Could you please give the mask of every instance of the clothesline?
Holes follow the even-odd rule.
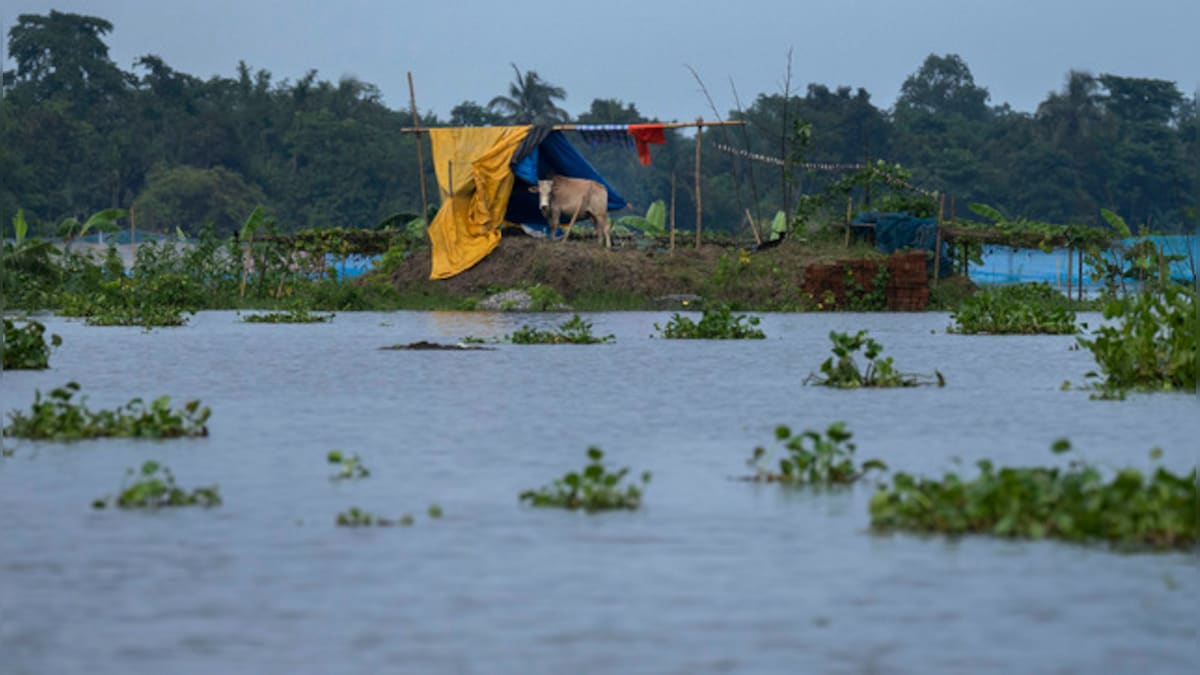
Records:
[[[752,152],[718,143],[714,143],[714,147],[720,151],[742,157],[750,160],[782,167],[786,164],[781,158],[764,155]],[[787,165],[795,168],[819,171],[854,171],[863,169],[867,166],[863,164],[796,162]],[[905,181],[884,175],[884,182],[900,186],[928,196],[938,196],[937,192],[924,189],[913,185]]]

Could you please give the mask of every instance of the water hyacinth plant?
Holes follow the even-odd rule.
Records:
[[[704,310],[700,322],[694,322],[689,318],[675,313],[664,328],[655,323],[654,327],[662,339],[765,339],[765,333],[756,327],[761,323],[759,317],[733,314],[732,308],[727,304],[721,304],[716,307]]]
[[[623,509],[636,510],[641,504],[643,487],[649,483],[651,476],[649,472],[642,472],[640,479],[641,487],[633,482],[623,488],[619,483],[630,473],[628,466],[611,472],[603,464],[603,453],[599,448],[591,447],[587,451],[589,462],[582,471],[569,472],[549,485],[536,490],[526,490],[519,495],[519,500],[538,507],[555,507],[573,510],[580,509],[590,512]]]
[[[570,319],[562,323],[554,330],[546,331],[537,329],[529,325],[524,325],[519,329],[511,334],[492,341],[526,345],[535,344],[592,344],[612,342],[616,339],[614,335],[597,336],[592,333],[592,322],[583,319],[577,314]],[[462,341],[466,344],[480,344],[488,341],[481,338],[468,336]]]
[[[49,367],[49,358],[52,348],[60,346],[63,342],[59,335],[52,333],[48,342],[44,337],[46,326],[32,319],[23,320],[21,326],[14,320],[3,318],[2,367],[6,370],[28,369],[33,370],[41,370]]]
[[[951,317],[955,324],[949,328],[949,332],[968,334],[1072,334],[1076,332],[1076,314],[1070,307],[1070,301],[1046,282],[1033,283],[984,288],[974,295],[965,299]]]
[[[952,472],[939,479],[920,478],[904,473],[895,474],[890,485],[883,484],[870,501],[871,526],[880,531],[896,530],[954,535],[977,533],[1014,538],[1054,538],[1077,542],[1105,542],[1124,547],[1162,549],[1195,546],[1198,540],[1197,471],[1177,475],[1160,466],[1148,475],[1134,468],[1119,469],[1108,481],[1097,467],[1076,459],[1066,467],[1034,467],[996,468],[990,460],[978,461],[979,477],[967,480]],[[1069,452],[1071,446],[1064,438],[1051,447],[1055,453]],[[1162,452],[1155,449],[1150,456],[1157,461]]]
[[[830,338],[833,343],[833,355],[820,365],[821,374],[811,373],[805,380],[805,384],[811,382],[818,385],[843,388],[875,387],[879,388],[908,387],[931,384],[944,387],[945,381],[941,373],[935,370],[932,377],[902,373],[896,370],[891,357],[881,358],[882,346],[872,338],[867,336],[867,331],[861,330],[853,335],[831,331]],[[853,356],[862,349],[867,361],[866,368],[861,371]]]
[[[337,472],[329,478],[334,481],[343,480],[353,480],[365,478],[370,476],[370,471],[361,462],[357,454],[351,455],[345,455],[339,450],[332,450],[327,453],[327,463],[337,466]]]
[[[335,314],[316,314],[303,307],[294,307],[286,311],[249,314],[242,317],[242,321],[246,323],[321,323],[333,321]]]
[[[1200,319],[1197,315],[1196,288],[1168,282],[1160,287],[1112,299],[1104,308],[1104,318],[1114,321],[1097,329],[1091,338],[1078,337],[1078,344],[1091,351],[1100,369],[1086,375],[1097,380],[1106,397],[1119,396],[1128,390],[1196,391],[1198,366],[1197,351],[1200,340]]]
[[[853,434],[845,428],[845,422],[831,423],[824,434],[809,428],[802,433],[794,434],[789,427],[782,425],[775,428],[775,439],[784,445],[788,455],[778,460],[777,469],[771,467],[769,454],[762,446],[756,447],[747,464],[756,471],[750,480],[797,484],[826,485],[850,484],[858,480],[871,470],[887,470],[886,464],[877,458],[856,465],[854,457],[856,445],[850,441]]]
[[[201,487],[188,491],[177,486],[172,471],[155,461],[145,461],[139,471],[127,469],[124,483],[120,492],[115,499],[107,497],[93,501],[92,506],[97,509],[107,508],[110,504],[123,509],[156,509],[164,507],[195,506],[212,507],[222,503],[217,486]]]
[[[380,517],[357,507],[351,507],[350,509],[337,515],[335,521],[336,525],[340,527],[377,527],[410,526],[414,524],[415,520],[410,514],[402,514],[399,518],[393,519]]]
[[[188,401],[181,410],[171,410],[169,397],[160,397],[146,404],[139,397],[114,410],[93,411],[86,407],[86,396],[81,396],[78,403],[71,401],[81,386],[75,382],[70,382],[64,386],[53,390],[43,399],[40,391],[35,392],[35,400],[28,415],[17,410],[9,413],[10,423],[2,432],[6,436],[38,440],[68,441],[102,437],[166,438],[188,436],[207,436],[206,423],[212,411],[207,407],[201,407],[199,400]]]

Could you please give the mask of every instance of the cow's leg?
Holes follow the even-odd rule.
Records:
[[[583,202],[581,199],[570,221],[567,226],[565,234],[563,238],[564,242],[568,240],[572,228],[579,216],[583,206]]]
[[[608,249],[612,249],[611,236],[611,226],[606,213],[596,213],[591,215],[597,229],[598,244],[599,243]]]

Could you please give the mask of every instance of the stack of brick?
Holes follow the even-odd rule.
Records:
[[[886,292],[887,308],[891,311],[920,311],[927,308],[929,299],[929,288],[926,264],[926,255],[922,250],[895,254],[885,259],[849,259],[821,265],[812,265],[805,269],[803,291],[816,302],[824,303],[831,294],[835,307],[844,307],[848,305],[848,292],[873,292],[881,265],[885,265],[888,273]],[[854,284],[848,284],[847,277],[853,278]]]

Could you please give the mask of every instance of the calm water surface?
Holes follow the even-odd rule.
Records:
[[[387,344],[505,334],[527,322],[552,325],[564,316],[419,312],[339,314],[329,326],[240,324],[235,313],[210,311],[179,330],[92,328],[50,317],[47,326],[65,338],[48,371],[0,373],[2,410],[27,409],[34,393],[77,379],[94,407],[116,406],[134,396],[200,399],[213,408],[210,438],[162,442],[111,440],[64,444],[5,441],[14,454],[0,461],[0,673],[717,673],[721,672],[922,673],[1191,673],[1200,655],[1197,620],[1200,562],[1195,553],[1127,555],[1059,543],[871,535],[867,507],[871,485],[830,493],[740,483],[746,457],[782,422],[800,428],[847,420],[863,458],[880,457],[896,469],[935,474],[984,457],[1019,464],[1051,463],[1050,442],[1067,435],[1081,454],[1106,466],[1150,466],[1146,451],[1158,445],[1176,470],[1195,465],[1200,439],[1200,408],[1195,395],[1135,396],[1124,402],[1089,401],[1086,393],[1059,389],[1094,367],[1090,353],[1070,350],[1071,337],[975,337],[946,335],[947,314],[763,315],[766,342],[661,341],[647,338],[666,313],[591,314],[597,333],[616,333],[617,343],[597,346],[500,346],[495,351],[457,353],[380,351]],[[654,472],[642,511],[594,516],[521,507],[516,494],[580,467],[593,443],[616,465]],[[906,372],[944,372],[949,386],[895,391],[832,391],[800,383],[828,354],[828,331],[868,328]],[[224,506],[153,513],[91,511],[89,502],[119,489],[124,470],[149,458],[166,462],[184,487],[219,483]],[[354,530],[334,527],[335,514],[355,505],[380,515],[416,514],[414,527]],[[359,454],[373,475],[363,482],[332,484],[323,455],[333,448]],[[423,514],[436,501],[446,513],[438,522]]]

